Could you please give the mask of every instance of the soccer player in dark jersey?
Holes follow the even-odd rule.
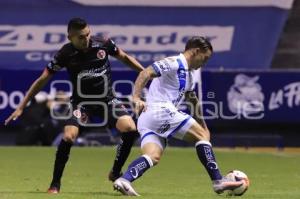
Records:
[[[66,162],[67,163],[72,145],[79,133],[79,127],[85,124],[91,116],[99,116],[103,119],[108,121],[108,126],[112,128],[114,127],[121,132],[121,136],[122,140],[118,147],[113,167],[109,174],[109,180],[113,181],[121,175],[121,169],[125,162],[129,154],[136,137],[138,137],[135,123],[121,102],[115,98],[112,90],[111,73],[111,67],[107,56],[111,55],[130,67],[140,72],[145,68],[135,59],[116,46],[114,42],[110,39],[102,36],[97,37],[91,36],[91,31],[86,21],[80,18],[72,18],[68,24],[68,38],[70,42],[64,45],[56,54],[53,59],[47,66],[41,75],[31,86],[24,99],[19,105],[17,109],[9,116],[5,122],[5,126],[12,120],[16,120],[22,113],[29,101],[42,89],[55,73],[59,71],[63,68],[66,68],[73,86],[73,90],[70,109],[72,112],[72,117],[67,120],[64,129],[64,135],[57,149],[52,181],[47,193],[59,193],[61,184],[61,179]]]

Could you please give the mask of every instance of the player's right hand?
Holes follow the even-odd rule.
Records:
[[[144,101],[140,99],[133,99],[134,107],[134,111],[136,115],[140,115],[141,112],[144,111],[142,112],[146,111],[146,105],[145,101]]]
[[[7,124],[12,120],[16,120],[23,112],[23,110],[21,109],[16,109],[5,121],[5,125],[9,125]]]

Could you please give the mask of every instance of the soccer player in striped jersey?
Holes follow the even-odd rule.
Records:
[[[213,184],[213,190],[217,193],[236,188],[242,185],[242,182],[236,182],[222,176],[219,170],[210,140],[210,133],[203,118],[200,103],[194,91],[195,79],[192,72],[202,67],[212,55],[213,51],[211,43],[204,37],[195,36],[189,39],[186,44],[184,52],[176,56],[166,58],[153,64],[140,73],[136,81],[133,96],[136,112],[141,113],[138,119],[138,131],[141,136],[141,147],[143,155],[132,162],[124,174],[114,182],[114,188],[125,195],[137,196],[139,195],[134,189],[130,183],[142,176],[144,172],[158,163],[166,146],[166,140],[171,137],[194,143],[199,160],[206,169]],[[194,107],[190,109],[190,115],[179,111],[178,107],[184,99]],[[141,99],[141,93],[148,81],[153,78],[146,98],[146,102]]]

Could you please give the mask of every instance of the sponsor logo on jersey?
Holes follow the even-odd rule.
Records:
[[[73,115],[77,118],[80,119],[81,117],[81,111],[77,109],[78,110],[73,111]]]

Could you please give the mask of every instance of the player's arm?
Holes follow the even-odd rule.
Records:
[[[49,69],[45,69],[38,79],[36,79],[29,89],[24,98],[20,103],[17,108],[5,121],[5,125],[6,125],[12,120],[16,120],[22,113],[24,108],[25,108],[29,101],[31,101],[34,96],[40,91],[51,78],[54,75],[47,70]]]
[[[155,77],[159,77],[158,76],[156,72],[153,68],[154,67],[150,66],[146,68],[146,69],[139,73],[139,74],[135,82],[133,94],[133,102],[135,106],[135,113],[138,114],[142,111],[145,111],[146,109],[145,103],[141,98],[142,91],[150,80]]]
[[[144,68],[134,57],[133,57],[129,55],[125,52],[122,49],[118,48],[118,52],[114,57],[116,58],[123,63],[133,69],[139,72],[145,69]]]
[[[198,98],[195,92],[196,91],[187,91],[185,94],[185,99],[192,107],[190,109],[192,117],[204,128],[207,130],[208,130],[207,126],[203,117],[202,107]]]

